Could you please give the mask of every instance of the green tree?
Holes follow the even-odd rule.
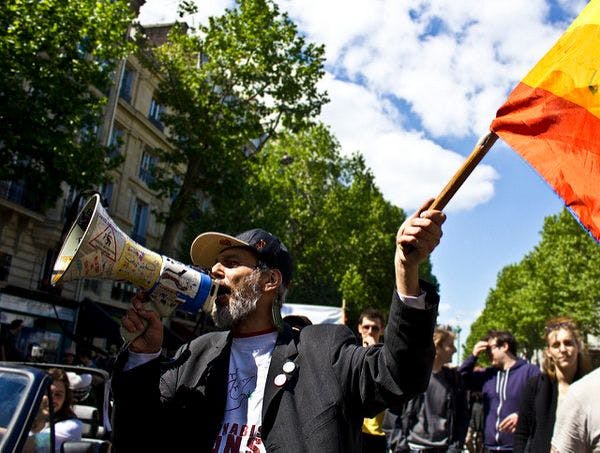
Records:
[[[125,55],[128,48],[126,33],[133,16],[125,0],[104,1],[82,0],[75,2],[52,0],[5,0],[0,7],[0,162],[0,180],[19,181],[24,183],[28,194],[35,194],[37,207],[43,208],[53,204],[60,195],[60,183],[64,181],[79,190],[101,182],[106,171],[110,166],[106,158],[107,148],[98,143],[96,131],[101,120],[102,106],[106,100],[105,93],[111,83],[111,73],[117,60]]]
[[[296,264],[294,283],[288,298],[288,302],[341,306],[342,300],[346,301],[350,319],[354,321],[362,309],[371,305],[387,311],[394,285],[394,269],[395,235],[405,216],[402,210],[392,205],[383,198],[361,156],[341,157],[337,140],[324,125],[319,125],[298,133],[287,132],[269,143],[262,152],[249,159],[249,177],[240,185],[246,195],[233,205],[227,197],[215,197],[214,210],[199,216],[193,234],[209,229],[236,233],[254,227],[264,228],[279,236],[290,249]],[[430,262],[423,266],[423,277],[437,285],[430,271]]]
[[[156,170],[157,182],[154,187],[165,195],[175,194],[170,211],[163,219],[166,225],[160,249],[167,254],[176,255],[181,235],[192,210],[205,199],[211,201],[225,191],[232,204],[244,195],[239,189],[247,175],[246,156],[260,149],[280,126],[293,130],[301,130],[318,114],[323,103],[327,101],[326,95],[317,89],[317,83],[323,74],[323,47],[308,43],[298,34],[296,25],[271,0],[238,0],[234,9],[228,9],[221,17],[210,17],[208,24],[191,33],[184,27],[173,27],[166,44],[145,50],[145,60],[162,79],[156,96],[159,103],[167,108],[161,119],[169,131],[175,151],[156,150],[162,163]],[[172,176],[176,168],[185,168],[179,185]]]
[[[551,317],[562,315],[570,316],[576,321],[584,333],[598,334],[600,330],[600,249],[597,244],[580,226],[566,209],[559,214],[546,218],[539,243],[520,263],[508,266],[499,273],[495,289],[491,290],[486,300],[485,308],[479,318],[473,323],[467,345],[467,352],[488,329],[499,329],[512,331],[519,343],[521,351],[528,357],[535,350],[543,347],[543,327],[546,320]]]

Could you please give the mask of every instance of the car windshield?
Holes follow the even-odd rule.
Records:
[[[10,425],[22,402],[27,392],[27,388],[30,380],[25,376],[18,374],[4,371],[0,371],[0,438],[4,435],[5,431]]]

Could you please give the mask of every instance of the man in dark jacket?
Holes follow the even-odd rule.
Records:
[[[433,364],[432,375],[426,392],[412,399],[401,408],[389,408],[384,419],[384,429],[388,437],[389,448],[394,453],[418,451],[425,453],[462,453],[469,421],[469,413],[466,393],[460,373],[454,368],[447,367],[456,351],[454,344],[455,337],[450,329],[439,327],[435,329],[433,337],[436,353]]]
[[[516,357],[517,345],[513,335],[508,332],[498,331],[489,331],[486,339],[478,342],[474,347],[472,355],[466,359],[459,369],[469,390],[481,391],[483,395],[485,420],[484,425],[484,447],[491,451],[511,452],[513,448],[513,436],[518,420],[518,411],[521,404],[522,394],[525,385],[530,378],[540,374],[540,369],[522,359]],[[492,362],[492,366],[483,370],[474,370],[478,356],[483,351],[487,352]]]
[[[396,286],[385,333],[386,343],[367,348],[359,347],[351,330],[345,326],[311,325],[295,331],[281,322],[280,308],[292,274],[292,261],[287,249],[276,237],[262,230],[252,230],[234,237],[216,233],[205,233],[195,238],[191,250],[192,261],[199,266],[212,267],[211,274],[221,285],[212,315],[218,325],[231,330],[201,336],[180,350],[178,363],[162,374],[159,357],[163,336],[162,324],[156,314],[145,310],[138,299],[122,320],[123,327],[131,332],[143,330],[142,320],[148,321],[148,327],[119,358],[113,379],[115,444],[118,451],[142,451],[149,450],[209,452],[274,451],[297,452],[360,452],[360,429],[364,417],[372,417],[389,405],[396,405],[426,389],[433,358],[432,333],[437,313],[438,298],[433,289],[418,279],[418,267],[439,243],[444,213],[426,209],[430,201],[402,224],[397,234],[395,262]]]

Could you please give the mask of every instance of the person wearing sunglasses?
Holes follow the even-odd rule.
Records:
[[[482,392],[484,403],[484,448],[490,452],[500,451],[510,453],[513,449],[513,436],[518,420],[518,412],[521,402],[523,389],[528,380],[540,373],[539,368],[517,357],[517,343],[511,332],[491,330],[484,339],[476,343],[471,354],[459,368],[468,390]],[[478,358],[483,351],[487,353],[492,365],[484,370],[475,370]]]

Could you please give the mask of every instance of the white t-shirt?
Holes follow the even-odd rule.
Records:
[[[600,367],[571,385],[568,392],[557,413],[553,437],[551,442],[553,447],[560,453],[600,453]]]
[[[226,453],[249,452],[262,452],[266,451],[261,439],[262,410],[263,396],[269,367],[278,332],[274,331],[270,333],[248,337],[235,337],[232,342],[229,366],[228,384],[224,417],[220,430],[215,440],[212,452]]]
[[[55,451],[59,452],[62,444],[66,441],[79,441],[82,437],[82,423],[79,419],[73,418],[54,423],[55,435]],[[38,433],[34,435],[35,447],[36,453],[50,452],[50,427],[48,425]]]

